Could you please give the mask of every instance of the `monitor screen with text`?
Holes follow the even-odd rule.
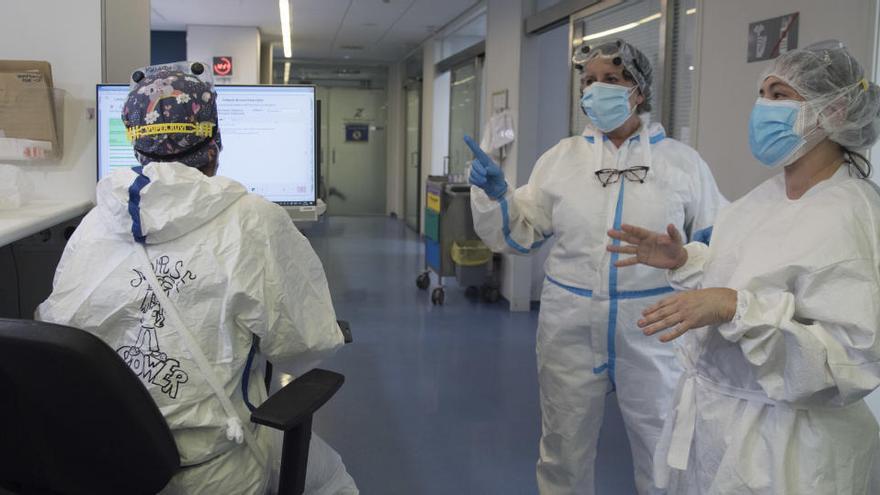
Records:
[[[238,181],[251,191],[281,205],[298,206],[314,205],[316,201],[317,183],[316,163],[315,88],[311,86],[216,86],[219,124],[223,147],[219,160],[218,174]],[[117,168],[138,166],[132,146],[127,137],[121,114],[128,92],[128,85],[99,85],[97,89],[98,151],[98,180]]]

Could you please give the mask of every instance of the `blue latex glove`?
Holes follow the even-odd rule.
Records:
[[[494,199],[498,199],[506,193],[508,187],[502,170],[469,136],[465,135],[464,140],[475,156],[475,159],[472,164],[469,182],[473,185],[483,189],[490,198]]]

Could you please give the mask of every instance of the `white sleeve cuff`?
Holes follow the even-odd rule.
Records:
[[[742,290],[737,290],[737,296],[736,311],[731,321],[718,326],[719,333],[727,340],[733,343],[738,342],[751,327],[745,324],[746,315],[754,300],[754,296],[748,291]]]
[[[688,259],[684,265],[676,269],[667,271],[667,280],[672,287],[678,290],[690,290],[700,288],[703,272],[703,268],[708,258],[709,247],[702,243],[698,242],[693,242],[683,246],[688,254]]]

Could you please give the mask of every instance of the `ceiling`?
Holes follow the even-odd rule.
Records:
[[[346,60],[361,62],[394,62],[400,60],[439,29],[473,6],[478,0],[291,0],[293,58],[312,60]],[[259,28],[265,41],[281,40],[278,0],[152,0],[152,30],[184,30],[190,24],[241,26],[255,26]]]
[[[344,64],[317,62],[292,62],[289,74],[289,79],[284,81],[284,62],[276,60],[273,75],[272,84],[313,84],[324,87],[352,87],[372,89],[381,89],[386,87],[388,75],[387,66],[373,64],[368,65],[352,64]]]

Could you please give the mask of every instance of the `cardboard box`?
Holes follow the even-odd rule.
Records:
[[[25,140],[48,143],[53,150],[58,148],[53,87],[50,63],[43,61],[6,61],[0,61],[0,138]]]

